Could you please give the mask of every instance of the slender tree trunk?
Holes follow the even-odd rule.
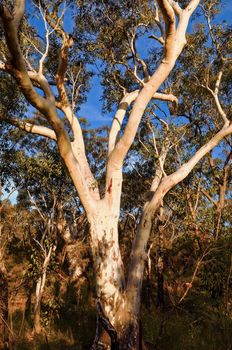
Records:
[[[158,258],[156,272],[157,270],[157,306],[159,309],[163,309],[164,305],[164,280],[163,271],[164,267],[163,256],[162,254],[158,253],[159,254]]]
[[[43,292],[41,289],[42,277],[39,277],[39,278],[36,283],[36,290],[34,312],[34,328],[35,334],[40,334],[41,332],[41,301]]]
[[[143,277],[145,264],[145,260],[147,259],[147,253],[146,248],[148,237],[149,237],[152,225],[152,217],[151,212],[148,211],[143,214],[141,221],[137,229],[137,233],[134,240],[132,250],[128,271],[128,276],[127,283],[125,304],[125,308],[121,310],[122,315],[124,312],[124,326],[121,343],[122,343],[122,349],[138,350],[140,342],[140,335],[139,318],[141,301],[141,297]]]
[[[223,177],[221,180],[217,178],[218,183],[219,193],[219,199],[217,203],[216,204],[216,208],[214,224],[214,233],[215,239],[216,239],[220,238],[222,225],[222,218],[223,212],[225,205],[226,193],[228,184],[228,180],[229,172],[231,165],[229,162],[231,158],[231,153],[230,153],[225,163],[223,170]]]
[[[4,261],[4,249],[1,247],[5,245],[0,240],[0,349],[2,349],[7,350],[9,345],[9,336],[8,315],[8,283],[7,272]],[[1,221],[2,206],[1,197],[2,193],[1,182],[0,183],[0,238],[1,240],[2,236],[3,225]]]
[[[157,306],[159,309],[163,309],[164,305],[164,282],[163,269],[164,265],[163,260],[163,256],[161,255],[159,255],[157,265]]]
[[[4,272],[4,270],[0,268],[0,349],[4,349],[4,350],[8,349],[9,338],[8,323],[8,283],[6,275]]]
[[[49,252],[48,253],[45,257],[44,261],[41,275],[38,279],[36,285],[35,305],[34,308],[34,330],[36,334],[40,334],[42,329],[41,324],[41,302],[43,294],[46,281],[47,269],[48,265],[50,261],[52,250],[56,247],[50,246]]]
[[[148,309],[151,307],[152,301],[152,265],[151,254],[151,250],[153,246],[153,243],[151,243],[148,250],[147,255],[147,276],[146,283],[145,304]]]
[[[42,329],[41,326],[41,301],[38,301],[36,304],[36,305],[34,309],[34,328],[35,334],[40,334]]]
[[[159,234],[158,243],[158,253],[156,269],[157,273],[157,307],[161,309],[164,307],[164,273],[163,275],[164,269],[164,228],[163,226],[164,222],[164,218],[163,207],[161,207],[160,212],[160,214],[158,222],[158,236]]]

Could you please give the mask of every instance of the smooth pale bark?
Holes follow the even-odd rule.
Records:
[[[146,258],[146,248],[152,225],[152,222],[156,213],[160,206],[165,195],[176,185],[188,176],[196,164],[226,136],[232,133],[232,124],[227,127],[223,127],[218,133],[196,152],[194,156],[187,162],[180,167],[177,171],[163,179],[155,191],[151,200],[145,204],[143,213],[133,245],[131,259],[129,267],[127,287],[127,292],[130,310],[134,310],[135,315],[139,314],[141,290],[141,282],[143,278],[144,265],[144,261]]]
[[[57,143],[61,157],[62,157],[67,167],[74,184],[78,192],[86,211],[91,212],[94,210],[94,204],[92,200],[91,189],[88,185],[82,172],[81,161],[75,157],[70,139],[63,122],[59,117],[56,108],[55,97],[50,87],[47,83],[44,76],[42,88],[46,85],[45,93],[46,97],[42,97],[34,88],[30,75],[27,70],[26,64],[19,44],[17,33],[19,24],[25,9],[25,1],[15,1],[15,7],[12,15],[6,7],[2,5],[0,7],[0,15],[2,18],[6,41],[11,57],[11,62],[5,64],[7,70],[16,80],[22,92],[29,103],[42,113],[49,122],[56,135]]]
[[[176,30],[175,25],[175,15],[173,10],[168,1],[158,1],[159,5],[163,13],[164,19],[166,23],[166,31],[165,52],[163,60],[155,72],[149,80],[144,86],[136,99],[131,112],[123,135],[111,152],[112,142],[108,145],[110,153],[107,165],[106,188],[110,185],[112,174],[115,170],[122,170],[122,165],[127,153],[133,142],[140,122],[145,109],[153,96],[157,91],[161,84],[166,80],[173,68],[177,59],[186,43],[185,35],[189,19],[192,13],[200,1],[191,1],[185,10],[179,12],[179,22]],[[146,258],[146,246],[151,230],[154,214],[163,198],[165,192],[162,188],[161,194],[159,191],[157,196],[153,196],[153,201],[145,205],[144,210],[133,245],[128,275],[127,290],[129,314],[134,314],[132,322],[138,317],[140,306],[140,300],[144,267],[144,261]],[[134,322],[134,329],[138,329],[136,322]],[[113,140],[117,137],[115,132]],[[119,112],[121,117],[124,112]],[[136,345],[138,340],[134,340]]]
[[[200,0],[194,0],[190,1],[188,6],[178,15],[179,19],[177,27],[175,29],[175,14],[168,0],[160,0],[158,2],[162,12],[166,25],[166,34],[164,58],[163,59],[155,72],[144,86],[136,99],[123,135],[116,145],[114,149],[110,154],[107,170],[107,184],[111,175],[112,168],[119,169],[121,168],[128,151],[133,142],[140,122],[144,112],[153,95],[157,92],[162,83],[166,80],[173,68],[177,59],[182,51],[186,43],[186,31],[190,16],[196,8]]]
[[[135,90],[135,91],[128,93],[125,94],[125,95],[120,102],[118,109],[114,117],[110,131],[109,135],[108,150],[108,155],[112,152],[115,147],[120,130],[121,130],[122,124],[128,108],[131,104],[131,103],[135,101],[138,96],[140,91],[139,90]],[[178,99],[172,94],[166,94],[155,92],[151,98],[159,100],[172,102],[176,104],[177,106],[178,102]]]
[[[33,75],[28,73],[17,37],[18,26],[24,11],[24,1],[17,0],[13,16],[4,7],[0,5],[0,14],[3,19],[6,41],[13,61],[5,65],[5,69],[13,75],[26,99],[45,116],[54,131],[60,154],[66,165],[87,215],[90,224],[91,244],[96,275],[97,293],[107,316],[119,335],[121,349],[138,349],[139,343],[139,330],[138,319],[140,308],[144,263],[147,255],[146,248],[154,217],[158,210],[166,193],[187,176],[202,157],[215,147],[223,138],[232,133],[232,127],[224,117],[226,123],[222,129],[186,163],[171,175],[165,177],[161,168],[154,179],[151,189],[151,197],[144,206],[143,213],[134,239],[128,273],[128,277],[126,286],[118,240],[118,226],[122,180],[122,168],[124,160],[133,142],[142,117],[147,106],[169,75],[185,45],[186,41],[185,35],[190,16],[199,4],[199,0],[191,0],[188,6],[183,10],[174,2],[166,0],[157,0],[165,22],[165,35],[164,56],[157,69],[140,91],[131,93],[132,100],[126,96],[118,111],[113,123],[109,140],[109,156],[107,162],[106,184],[104,197],[100,199],[98,188],[93,188],[87,179],[94,180],[89,167],[85,153],[81,130],[79,125],[73,116],[65,89],[64,80],[67,65],[68,49],[71,45],[69,38],[59,26],[57,30],[57,35],[63,39],[58,70],[56,78],[60,99],[59,104],[65,115],[73,132],[74,142],[72,143],[62,121],[57,112],[57,104],[51,89],[41,75]],[[128,106],[134,99],[134,104],[122,137],[117,141],[121,125]],[[45,98],[37,93],[32,82],[36,80],[45,93]],[[46,14],[49,23],[53,27],[51,19]],[[220,107],[217,92],[216,105]],[[50,131],[45,129],[44,133]]]
[[[45,256],[44,260],[41,274],[36,283],[35,303],[34,310],[34,329],[36,334],[40,334],[41,332],[41,302],[44,291],[44,289],[46,281],[47,270],[51,257],[51,255],[53,247],[51,246],[49,250],[47,255]]]
[[[118,214],[101,208],[96,217],[89,218],[90,223],[91,243],[93,257],[96,276],[97,290],[97,295],[102,304],[107,315],[111,323],[114,325],[115,315],[118,308],[122,300],[122,294],[125,288],[125,281],[123,265],[118,240]]]

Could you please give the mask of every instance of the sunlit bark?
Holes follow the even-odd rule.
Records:
[[[35,125],[29,121],[23,124],[16,121],[5,118],[6,121],[28,132],[35,133],[48,137],[57,142],[59,152],[70,174],[86,213],[90,226],[91,246],[95,269],[97,290],[97,296],[110,323],[117,333],[121,349],[128,349],[137,350],[139,346],[139,317],[144,266],[147,255],[147,244],[154,218],[160,208],[164,197],[174,186],[187,177],[197,163],[224,138],[232,133],[232,126],[229,121],[219,102],[218,93],[223,74],[219,74],[215,88],[212,93],[217,109],[224,123],[223,127],[183,165],[173,173],[166,176],[164,169],[164,163],[168,150],[164,148],[158,156],[159,164],[151,186],[150,196],[144,206],[141,218],[134,238],[126,283],[119,245],[118,228],[122,187],[122,167],[129,150],[134,141],[141,119],[151,99],[155,98],[177,103],[176,97],[170,94],[163,94],[158,91],[171,72],[186,43],[186,32],[190,17],[201,0],[191,0],[184,10],[176,2],[167,0],[158,0],[158,4],[163,16],[165,24],[165,31],[157,16],[156,20],[161,32],[162,37],[159,41],[164,45],[164,56],[157,69],[150,78],[146,73],[146,79],[141,82],[142,88],[130,93],[126,93],[121,102],[112,124],[109,136],[108,154],[105,187],[105,193],[100,197],[98,185],[92,173],[86,156],[84,142],[81,127],[74,113],[66,91],[64,81],[68,63],[68,53],[73,44],[72,40],[62,28],[57,12],[46,11],[44,18],[54,30],[62,41],[56,78],[59,101],[57,101],[52,90],[43,74],[43,69],[44,54],[40,62],[39,70],[36,74],[28,71],[25,62],[19,43],[17,35],[18,27],[24,12],[25,1],[18,0],[12,13],[4,6],[0,5],[0,13],[3,23],[7,45],[11,56],[11,61],[0,65],[0,69],[12,75],[16,80],[21,90],[28,102],[44,115],[51,128]],[[57,107],[63,112],[72,132],[72,141],[58,112]],[[121,126],[128,109],[133,102],[132,108],[122,136],[120,137]],[[47,266],[44,262],[44,269],[41,278],[38,282],[38,290],[43,289]],[[35,88],[34,81],[41,88],[45,96],[40,95]],[[39,309],[41,297],[39,291],[36,304]],[[44,4],[41,0],[42,9]]]

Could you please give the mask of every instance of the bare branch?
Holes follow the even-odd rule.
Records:
[[[188,12],[188,17],[190,17],[197,7],[199,5],[200,1],[201,0],[191,0],[184,10],[186,12]]]
[[[169,142],[165,144],[164,144],[161,149],[160,154],[158,154],[158,165],[156,169],[154,178],[152,182],[151,189],[153,192],[157,189],[162,177],[166,177],[167,175],[164,169],[164,164],[168,153],[169,147]],[[155,144],[155,136],[153,136],[154,138],[154,146]]]
[[[73,110],[74,110],[76,106],[76,102],[79,95],[80,89],[83,85],[84,84],[78,84],[78,81],[83,70],[83,66],[80,62],[80,64],[76,73],[75,69],[74,72],[71,68],[68,72],[67,70],[67,75],[72,85],[71,94],[71,106]]]
[[[183,9],[179,17],[179,19],[178,26],[176,32],[179,41],[180,40],[185,46],[186,42],[186,37],[185,37],[188,24],[190,18],[192,14],[200,3],[200,0],[191,0],[184,10]],[[179,49],[181,49],[182,50],[184,48],[179,47]]]
[[[150,206],[155,209],[157,205],[157,199],[164,196],[168,191],[185,178],[186,178],[191,171],[198,162],[209,152],[216,146],[220,143],[221,140],[232,133],[232,123],[228,127],[224,127],[217,133],[204,145],[195,153],[190,160],[183,164],[180,168],[170,175],[163,179],[163,180],[157,191],[154,196],[149,205]]]
[[[213,94],[213,95],[217,109],[224,122],[224,126],[226,127],[229,126],[230,122],[229,119],[228,119],[226,114],[222,108],[218,97],[218,94]]]
[[[223,70],[221,69],[218,74],[215,86],[215,88],[213,91],[207,84],[206,86],[201,84],[202,87],[207,89],[211,94],[214,99],[216,107],[219,113],[219,114],[224,122],[224,126],[226,127],[229,126],[230,122],[220,103],[218,95],[223,73]]]
[[[122,123],[124,119],[127,110],[131,103],[135,100],[138,95],[139,91],[137,89],[136,91],[129,93],[126,94],[123,98],[120,103],[117,111],[114,117],[109,135],[108,151],[108,155],[110,155],[114,148],[117,140],[118,135],[121,129]]]
[[[39,8],[41,12],[45,24],[46,32],[46,49],[44,54],[40,61],[40,70],[42,69],[42,65],[45,58],[47,54],[49,45],[49,36],[50,34],[47,27],[47,22],[62,40],[62,46],[60,50],[59,59],[59,63],[56,75],[57,86],[61,102],[65,107],[69,106],[69,102],[64,83],[66,73],[68,65],[68,54],[69,48],[73,47],[73,40],[71,36],[65,32],[61,25],[61,21],[64,15],[65,9],[64,9],[61,15],[62,16],[58,16],[58,9],[62,2],[57,3],[53,8],[51,12],[48,10],[43,0],[39,0]],[[44,13],[42,13],[43,9]]]
[[[155,3],[155,21],[160,31],[161,36],[160,36],[159,40],[162,45],[165,43],[164,36],[165,38],[165,33],[162,23],[160,22],[159,13],[159,9],[156,2]]]
[[[153,98],[159,100],[164,101],[171,102],[176,104],[177,107],[178,104],[178,100],[176,96],[172,94],[168,94],[159,92],[156,92],[153,96]]]
[[[61,23],[65,10],[65,8],[63,11],[61,16],[58,16],[58,11],[60,6],[63,2],[64,1],[60,1],[55,4],[54,5],[51,11],[49,11],[44,1],[45,0],[39,0],[39,6],[43,9],[45,16],[46,19],[51,28],[56,32],[61,39],[63,39],[63,36],[65,33],[61,25]]]
[[[182,9],[178,3],[178,2],[173,0],[169,0],[169,1],[175,12],[178,17],[180,17],[182,13],[183,10]]]
[[[27,192],[29,196],[31,202],[34,206],[36,209],[36,210],[39,214],[43,221],[46,222],[46,219],[42,212],[37,204],[35,200],[31,194],[29,190],[27,190]]]
[[[156,156],[159,158],[160,155],[157,148],[156,138],[155,136],[154,127],[148,120],[147,124],[152,134],[154,148],[156,153]]]
[[[159,117],[152,111],[151,112],[151,113],[154,117],[156,119],[162,124],[163,124],[163,126],[167,129],[165,130],[169,130],[169,124],[163,119]]]
[[[59,93],[61,101],[65,107],[66,106],[70,104],[69,103],[67,95],[64,84],[64,79],[68,64],[68,52],[69,48],[73,45],[73,39],[68,36],[70,35],[65,34],[63,39],[63,43],[62,47],[60,51],[59,60],[59,64],[56,76],[57,84],[57,86]]]
[[[218,74],[217,81],[216,81],[214,93],[217,95],[218,95],[219,91],[219,89],[223,73],[223,72],[221,69]]]
[[[82,171],[83,169],[78,158],[74,155],[71,142],[62,120],[59,117],[57,113],[55,100],[47,99],[38,94],[34,88],[27,71],[25,62],[19,43],[17,34],[18,24],[18,20],[21,15],[22,10],[22,6],[15,7],[14,16],[12,16],[8,9],[2,5],[0,8],[0,16],[2,17],[7,45],[11,55],[10,73],[14,76],[21,90],[29,103],[42,113],[54,129],[56,136],[60,154],[64,160],[74,184],[79,194],[81,200],[87,212],[93,212],[95,209],[95,201],[93,201],[90,190],[86,181],[85,176]],[[67,36],[65,39],[65,56],[66,54],[66,47],[70,45],[72,40]],[[65,70],[62,64],[60,75],[62,81]],[[23,10],[25,1],[17,1],[16,5],[19,3],[23,4]]]
[[[210,36],[212,41],[212,43],[218,55],[222,58],[222,55],[219,49],[219,44],[218,44],[213,32],[211,22],[210,13],[210,9],[209,12],[206,8],[202,3],[200,6],[202,10],[206,20],[209,31]],[[211,9],[211,6],[210,7]]]
[[[34,81],[39,84],[39,85],[45,94],[46,98],[52,102],[53,103],[55,103],[55,97],[47,80],[43,74],[42,73],[38,73],[34,71],[27,71],[27,73],[29,77],[32,81]]]
[[[197,189],[196,199],[195,204],[193,210],[194,208],[194,212],[196,212],[198,207],[200,196],[201,182],[201,177],[198,182]]]
[[[109,135],[108,156],[112,152],[115,146],[117,138],[121,129],[122,123],[124,119],[127,110],[133,101],[135,101],[139,94],[139,90],[135,90],[135,91],[126,94],[123,98],[120,103],[117,111],[113,120],[113,121]],[[154,100],[155,99],[165,101],[173,102],[177,104],[178,104],[178,99],[172,94],[166,94],[159,92],[158,92],[153,95]]]
[[[47,127],[41,125],[37,125],[29,122],[28,121],[24,121],[13,118],[8,117],[4,116],[0,116],[0,120],[2,120],[12,125],[17,127],[22,130],[26,131],[26,132],[43,136],[47,137],[53,140],[56,140],[56,136],[54,131],[51,129]]]
[[[68,64],[68,53],[69,49],[73,46],[73,41],[72,37],[67,34],[62,27],[60,22],[64,14],[64,9],[61,16],[58,16],[58,9],[61,2],[54,7],[53,11],[49,12],[42,0],[41,5],[44,11],[44,16],[43,14],[45,24],[47,20],[49,24],[57,34],[61,37],[62,41],[62,46],[60,50],[59,59],[59,63],[56,75],[57,86],[60,98],[59,110],[60,108],[65,115],[73,132],[74,140],[72,147],[76,157],[78,156],[76,147],[81,150],[83,154],[85,154],[85,150],[83,137],[81,128],[78,120],[74,114],[71,107],[66,90],[65,85],[65,75],[67,70]],[[73,85],[77,83],[78,73]]]
[[[158,37],[154,35],[151,35],[148,37],[157,41],[163,46],[165,43],[165,39],[164,41],[163,37]]]
[[[147,81],[149,78],[148,69],[147,71],[147,66],[144,61],[139,58],[135,43],[136,37],[136,31],[138,27],[138,25],[133,31],[131,39],[130,39],[128,33],[127,35],[131,51],[133,60],[133,71],[129,66],[129,65],[123,62],[120,62],[121,64],[125,66],[128,72],[132,74],[132,76],[136,79],[138,83],[142,86],[144,85],[144,81],[145,79]],[[138,75],[138,68],[137,63],[141,64],[143,69],[144,76],[144,80],[140,78]]]
[[[20,22],[24,14],[25,8],[25,1],[23,0],[15,0],[14,13],[14,17],[13,22],[14,20],[14,25],[15,25],[17,29],[18,27]]]
[[[140,58],[136,48],[136,41],[135,43],[136,37],[136,32],[138,28],[142,26],[146,26],[145,24],[141,23],[134,28],[134,31],[132,35],[131,44],[130,43],[131,50],[134,60],[134,74],[138,81],[141,81],[138,76],[137,73],[137,69],[136,62],[138,62],[141,66],[143,70],[144,78],[144,82],[147,82],[149,79],[149,74],[147,65],[144,60]]]
[[[178,302],[179,305],[183,300],[184,300],[188,293],[190,289],[191,289],[197,274],[203,262],[207,255],[208,255],[215,249],[211,248],[210,249],[206,249],[203,253],[201,257],[197,260],[196,266],[193,273],[191,280],[189,283],[186,283],[186,289],[184,293]]]
[[[48,54],[49,48],[49,35],[50,35],[47,24],[45,16],[46,15],[42,13],[41,5],[40,7],[39,5],[39,9],[41,13],[42,18],[44,22],[45,31],[46,31],[45,35],[46,41],[46,47],[44,53],[42,55],[41,59],[39,61],[39,73],[42,74],[43,72],[43,65],[46,58]]]
[[[190,2],[191,6],[186,8],[181,14],[177,30],[175,28],[175,14],[173,9],[167,0],[159,0],[158,2],[166,22],[166,32],[165,53],[164,58],[155,72],[144,86],[137,97],[131,112],[129,119],[122,137],[115,147],[109,158],[108,165],[108,169],[113,166],[119,169],[121,168],[124,159],[133,141],[139,124],[145,109],[147,105],[160,86],[168,76],[172,69],[178,56],[181,52],[186,42],[185,34],[190,16],[190,15],[199,2],[200,0]]]
[[[206,189],[200,188],[200,190],[207,199],[211,202],[217,207],[218,204],[216,200],[214,200],[212,196],[208,195],[210,194],[205,190]]]
[[[158,3],[164,18],[166,30],[166,42],[169,36],[174,34],[176,30],[175,23],[176,23],[174,10],[168,0],[157,0]]]
[[[15,2],[14,15],[13,17],[5,6],[1,6],[0,12],[3,22],[5,34],[7,45],[11,55],[11,64],[7,64],[9,72],[14,76],[27,100],[34,106],[39,109],[42,113],[46,113],[50,106],[49,102],[36,92],[28,75],[25,63],[25,61],[20,48],[17,35],[17,31],[19,23],[19,19],[21,19],[24,9],[25,1],[21,0]]]

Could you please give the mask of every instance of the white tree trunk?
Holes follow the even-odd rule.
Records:
[[[115,321],[115,315],[122,300],[122,295],[125,288],[125,280],[123,266],[118,239],[118,215],[115,213],[111,213],[107,210],[104,210],[95,217],[90,219],[91,242],[94,264],[96,275],[97,295],[111,323],[114,325]]]
[[[36,283],[35,303],[34,310],[34,330],[36,334],[40,334],[41,332],[41,302],[43,294],[46,281],[47,270],[51,257],[51,255],[53,247],[51,246],[49,250],[47,255],[45,255],[42,272]]]

